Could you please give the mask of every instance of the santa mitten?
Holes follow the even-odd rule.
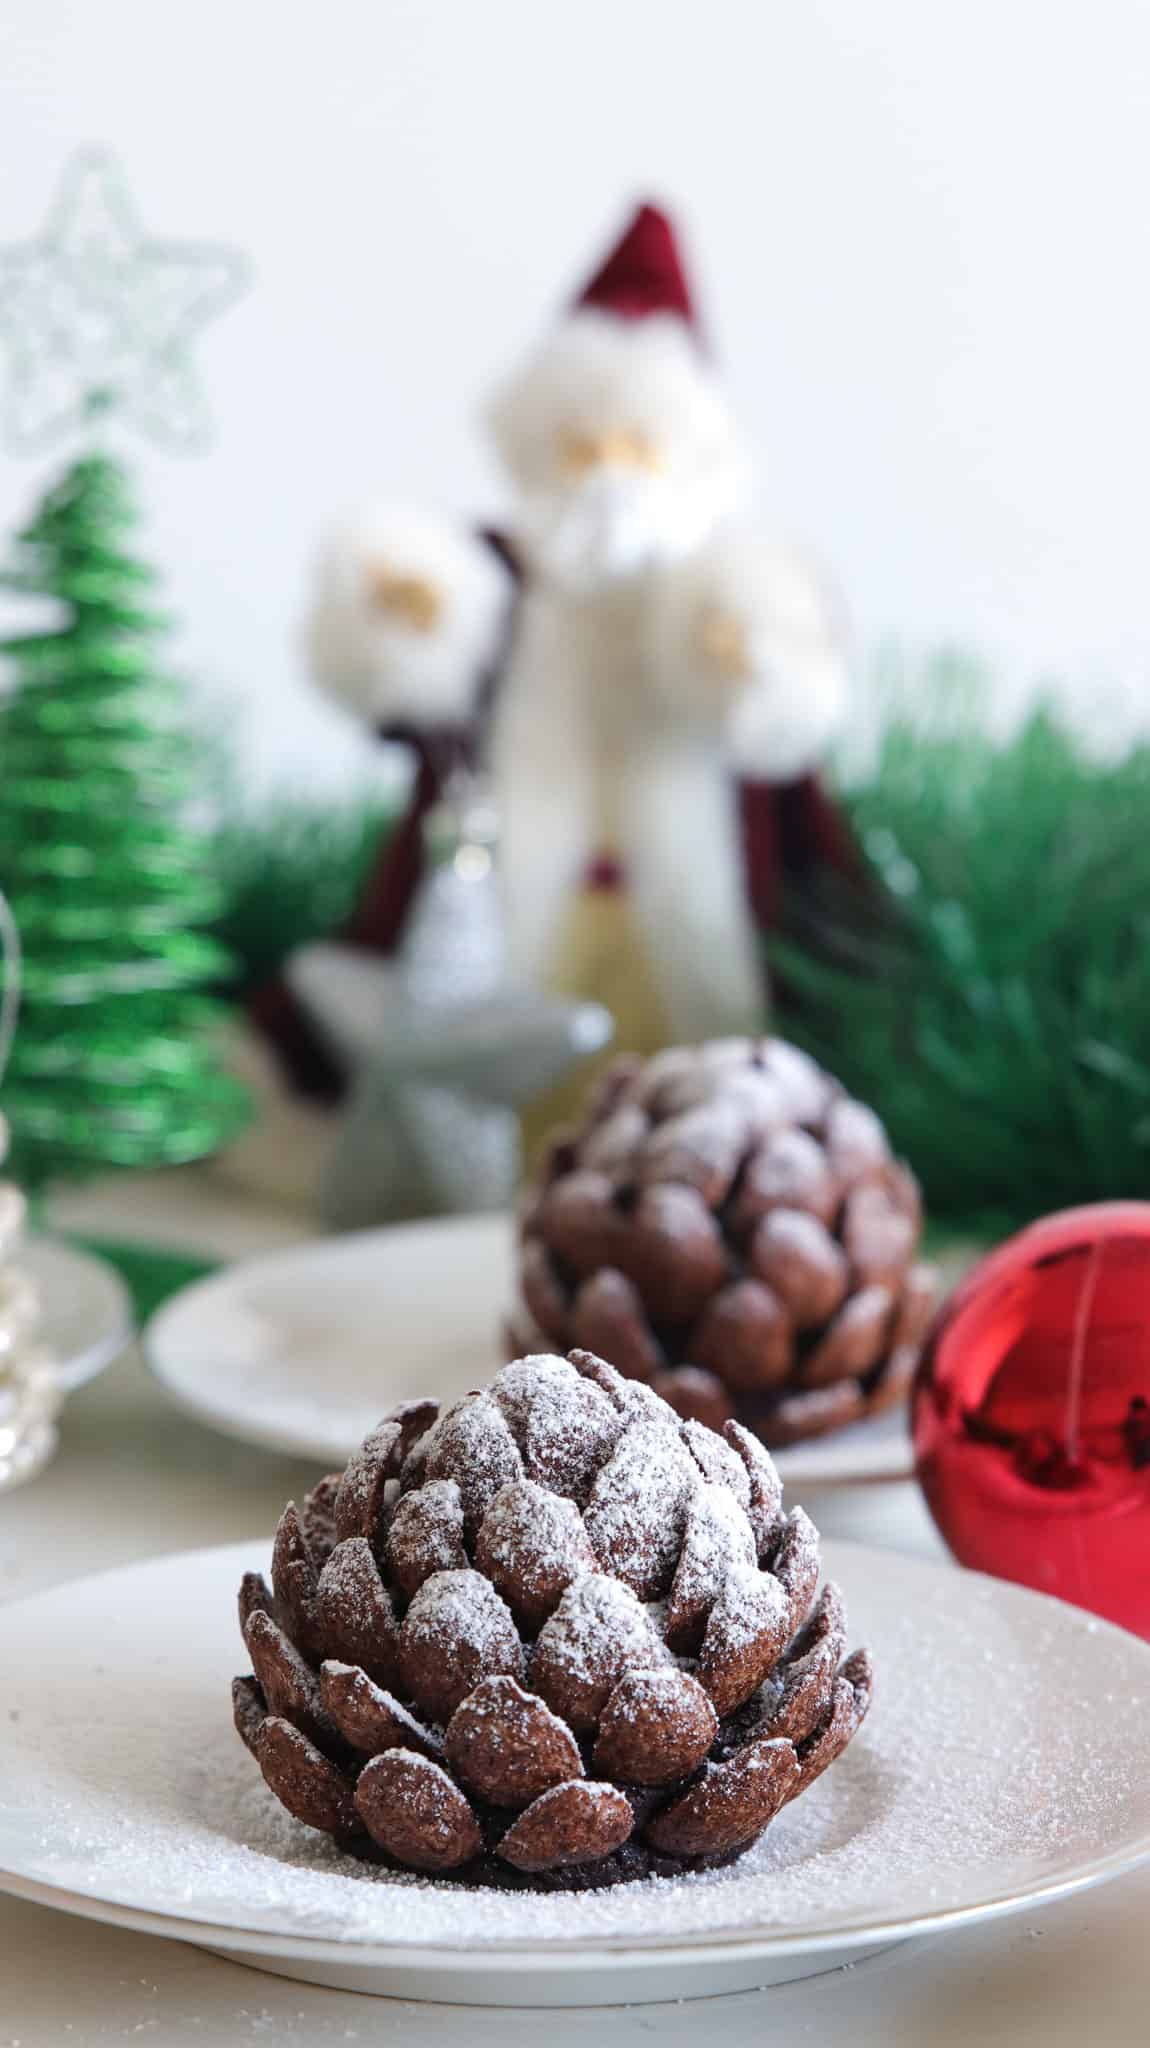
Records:
[[[399,725],[421,731],[467,726],[475,717],[478,681],[496,658],[511,590],[509,575],[488,541],[453,521],[389,505],[364,514],[331,538],[321,558],[305,633],[309,666],[318,686],[374,728]]]
[[[830,595],[798,552],[751,535],[727,533],[691,560],[668,571],[652,600],[650,623],[654,686],[675,715],[722,734],[736,771],[746,778],[790,782],[816,765],[839,730],[846,710],[847,677],[842,634]]]

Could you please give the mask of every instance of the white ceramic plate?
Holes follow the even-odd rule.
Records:
[[[18,1257],[38,1287],[41,1304],[43,1341],[59,1363],[64,1388],[71,1392],[107,1368],[132,1340],[134,1332],[132,1304],[121,1277],[107,1262],[68,1243],[49,1237],[29,1237]]]
[[[483,1383],[505,1362],[499,1335],[515,1295],[513,1225],[508,1217],[486,1215],[423,1222],[307,1243],[238,1263],[183,1290],[162,1307],[145,1332],[146,1355],[157,1377],[182,1406],[221,1432],[271,1448],[342,1465],[392,1402],[413,1395],[453,1396]],[[900,1410],[778,1454],[779,1468],[792,1486],[906,1477],[913,1468],[905,1414]]]
[[[398,1878],[351,1862],[279,1809],[230,1728],[228,1679],[241,1668],[233,1594],[242,1568],[266,1562],[255,1545],[176,1555],[67,1586],[0,1612],[0,1887],[97,1918],[203,1944],[296,1978],[398,1996],[516,2004],[620,2002],[702,1995],[808,1974],[910,1936],[1025,1907],[1125,1871],[1150,1853],[1150,1647],[1111,1626],[1035,1594],[946,1566],[830,1543],[824,1561],[847,1595],[853,1640],[872,1643],[879,1682],[873,1714],[845,1757],[732,1869],[674,1883],[651,1881],[596,1894],[527,1897]]]

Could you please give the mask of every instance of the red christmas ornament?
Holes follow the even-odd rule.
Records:
[[[963,1564],[1052,1593],[1150,1637],[1150,1203],[1112,1202],[1064,1211],[1031,1225],[980,1262],[954,1292],[927,1341],[913,1395],[912,1424],[918,1472],[931,1512],[954,1555]]]

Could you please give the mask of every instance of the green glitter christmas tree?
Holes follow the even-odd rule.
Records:
[[[126,475],[109,456],[92,453],[71,465],[19,538],[3,588],[56,601],[59,617],[45,629],[0,642],[13,686],[0,707],[0,877],[20,932],[24,956],[21,1018],[3,1091],[16,1173],[27,1185],[107,1167],[146,1167],[192,1160],[217,1147],[243,1120],[244,1097],[218,1063],[214,1042],[216,1010],[204,992],[227,970],[226,954],[199,930],[219,913],[218,893],[204,867],[203,836],[190,812],[189,747],[172,716],[177,692],[159,651],[170,622],[153,604],[154,574],[127,551],[136,518]]]

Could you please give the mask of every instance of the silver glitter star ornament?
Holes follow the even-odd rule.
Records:
[[[613,1020],[601,1006],[542,996],[509,980],[494,855],[496,828],[490,805],[470,779],[462,777],[424,824],[429,868],[396,961],[390,963],[342,945],[320,944],[300,948],[288,963],[288,983],[350,1078],[349,1095],[320,1197],[325,1217],[334,1228],[347,1229],[423,1216],[504,1208],[513,1200],[520,1164],[518,1110],[574,1064],[610,1041]]]
[[[3,435],[14,451],[31,451],[113,417],[169,449],[187,453],[205,445],[209,419],[192,363],[191,346],[203,326],[233,303],[248,283],[248,263],[237,251],[212,244],[161,240],[145,234],[114,160],[104,151],[83,150],[69,162],[43,229],[37,239],[0,248],[0,342],[9,360]]]

